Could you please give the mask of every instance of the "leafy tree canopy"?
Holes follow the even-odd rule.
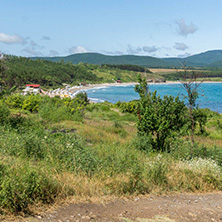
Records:
[[[174,98],[173,96],[165,96],[162,98],[157,95],[157,91],[152,93],[148,91],[148,87],[145,79],[141,79],[140,76],[138,80],[139,84],[135,87],[135,91],[139,93],[141,98],[139,103],[138,110],[138,123],[137,127],[139,135],[144,135],[151,136],[152,144],[154,149],[164,151],[169,149],[169,139],[173,137],[177,131],[178,133],[185,124],[184,114],[186,110],[186,107],[183,101],[180,101],[178,96]]]

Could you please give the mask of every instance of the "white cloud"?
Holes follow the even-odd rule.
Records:
[[[186,44],[182,43],[175,43],[174,47],[175,49],[183,51],[189,48]]]
[[[192,34],[196,32],[198,30],[197,26],[192,23],[189,24],[191,25],[186,24],[185,20],[183,19],[179,19],[181,20],[177,20],[175,21],[178,27],[178,34],[183,36],[187,36],[188,34]]]
[[[0,33],[0,42],[2,42],[6,44],[24,44],[26,41],[21,37],[17,35],[8,35],[4,33]]]
[[[124,52],[120,51],[110,51],[102,50],[101,53],[103,53],[107,55],[124,55]]]
[[[77,46],[77,47],[74,46],[69,49],[68,50],[69,53],[72,54],[85,53],[90,52],[88,50],[81,46]]]

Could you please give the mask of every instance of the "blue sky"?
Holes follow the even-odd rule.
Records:
[[[111,55],[120,55],[124,54],[145,55],[159,57],[183,57],[203,52],[209,50],[222,49],[222,0],[128,0],[65,0],[61,1],[57,0],[0,0],[1,11],[0,12],[0,52],[3,53],[21,56],[65,56],[70,54],[88,52],[96,52]]]

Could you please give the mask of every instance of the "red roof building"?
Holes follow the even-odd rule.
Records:
[[[27,87],[39,88],[41,86],[38,84],[26,84],[26,88]]]

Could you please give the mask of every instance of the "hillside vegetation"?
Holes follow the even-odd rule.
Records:
[[[178,98],[166,97],[162,99],[155,94],[143,94],[143,83],[135,89],[141,96],[141,100],[125,103],[109,104],[111,103],[89,104],[86,93],[80,94],[74,99],[56,97],[52,98],[30,95],[23,96],[18,94],[4,95],[0,100],[0,213],[3,219],[5,214],[30,214],[38,206],[50,204],[71,198],[75,200],[89,200],[95,198],[108,198],[144,194],[157,194],[173,192],[198,192],[222,190],[222,135],[222,116],[207,109],[203,110],[198,109],[195,116],[195,143],[193,147],[189,139],[190,129],[190,121],[187,108]]]
[[[95,83],[114,82],[119,79],[124,82],[134,82],[137,80],[137,76],[142,70],[142,75],[150,78],[154,78],[159,75],[152,75],[149,70],[142,67],[130,65],[119,66],[102,66],[98,65],[86,64],[81,63],[77,65],[73,65],[73,64],[69,62],[65,63],[64,61],[57,62],[53,62],[37,59],[39,60],[32,60],[28,58],[12,56],[5,56],[5,60],[0,61],[0,67],[2,71],[0,69],[0,83],[5,86],[9,88],[16,87],[21,88],[25,86],[25,84],[39,84],[43,87],[49,88],[62,87],[62,84],[65,83],[75,85],[81,82],[90,83]]]
[[[52,62],[40,59],[32,60],[28,58],[12,56],[7,55],[5,59],[0,61],[1,70],[0,75],[0,81],[1,85],[9,89],[13,88],[22,89],[27,84],[40,84],[44,88],[52,88],[63,87],[63,83],[74,85],[78,85],[80,82],[89,83],[112,83],[119,79],[123,82],[136,82],[138,73],[139,74],[151,80],[181,80],[181,69],[156,69],[152,72],[148,69],[141,66],[124,64],[120,65],[110,64],[99,65],[82,63],[74,65],[70,61],[66,62],[62,60],[58,62]],[[201,70],[196,69],[195,72],[198,77],[207,80],[221,81],[222,77],[222,70],[219,68],[213,68],[209,69]]]
[[[182,63],[189,67],[200,67],[204,68],[209,67],[221,67],[222,57],[222,50],[213,50],[198,54],[186,57],[187,58],[157,58],[149,56],[122,55],[120,56],[110,56],[97,53],[89,53],[75,54],[63,57],[34,57],[31,59],[39,59],[51,61],[56,62],[60,62],[62,59],[65,62],[71,62],[74,64],[84,63],[102,65],[102,64],[117,65],[123,65],[128,64],[133,65],[137,65],[150,68],[180,68]]]
[[[104,64],[117,65],[125,65],[127,64],[132,65],[136,65],[146,67],[168,67],[168,63],[158,58],[153,57],[149,56],[139,56],[131,55],[111,56],[105,55],[97,53],[82,53],[80,54],[75,54],[64,57],[32,57],[32,59],[39,59],[57,62],[61,61],[61,58],[65,62],[71,62],[74,64],[84,63],[100,65]]]

